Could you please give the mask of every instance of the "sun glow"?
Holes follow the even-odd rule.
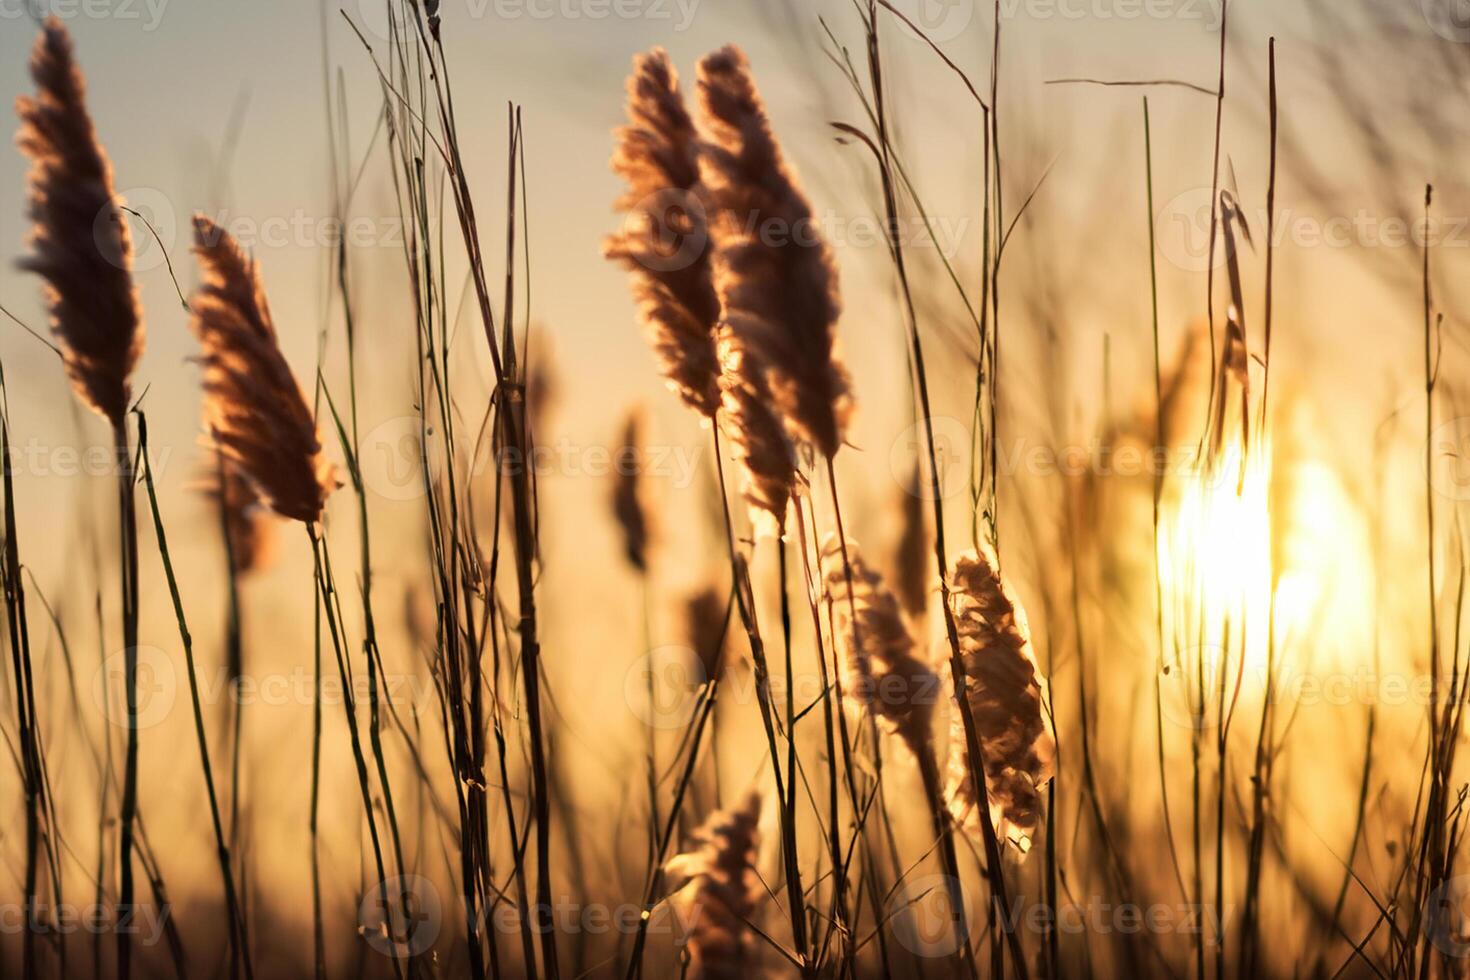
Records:
[[[1176,476],[1164,484],[1157,551],[1166,641],[1166,663],[1185,668],[1200,659],[1211,677],[1223,665],[1229,674],[1253,678],[1258,687],[1272,661],[1272,629],[1277,672],[1306,669],[1308,657],[1319,667],[1365,663],[1371,634],[1371,598],[1363,571],[1372,565],[1365,516],[1332,466],[1313,458],[1278,452],[1264,438],[1245,451],[1237,440],[1227,441],[1214,465]]]
[[[1266,625],[1269,621],[1272,559],[1269,445],[1258,444],[1246,451],[1237,440],[1230,440],[1212,464],[1178,476],[1164,487],[1158,548],[1166,634],[1186,661],[1199,654],[1211,665],[1225,658],[1239,665],[1242,649],[1247,667],[1264,667],[1267,661]]]

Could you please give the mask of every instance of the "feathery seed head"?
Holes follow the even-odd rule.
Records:
[[[130,232],[114,190],[111,164],[98,140],[85,104],[85,79],[74,61],[72,41],[59,19],[47,18],[32,53],[30,68],[38,93],[16,101],[21,124],[17,144],[32,163],[28,176],[31,253],[19,265],[43,277],[52,330],[61,348],[65,369],[79,398],[115,426],[122,426],[130,398],[129,378],[143,350],[144,336],[141,310],[131,277],[132,245]]]
[[[743,53],[733,44],[707,56],[699,65],[699,94],[708,137],[699,159],[701,175],[712,212],[710,223],[715,285],[725,322],[756,355],[775,405],[793,438],[813,445],[829,459],[840,447],[852,405],[848,375],[836,352],[834,333],[840,310],[835,265],[809,206],[779,148]]]
[[[670,61],[661,47],[636,57],[627,87],[629,124],[616,131],[617,144],[610,166],[628,185],[617,207],[628,215],[623,230],[604,241],[604,256],[622,262],[629,271],[642,325],[666,382],[691,408],[711,419],[719,406],[713,329],[719,316],[718,301],[711,280],[705,207],[699,186],[698,141]]]
[[[857,704],[867,708],[888,731],[898,734],[917,756],[929,750],[932,718],[940,687],[939,678],[928,663],[915,653],[914,644],[894,594],[887,588],[880,574],[866,566],[854,542],[847,542],[852,578],[851,602],[840,542],[833,534],[824,542],[822,551],[825,597],[833,616],[834,639],[845,693]]]
[[[972,551],[956,559],[949,581],[951,609],[955,620],[966,677],[966,696],[980,742],[992,819],[997,835],[1016,844],[1024,852],[1028,849],[1039,819],[1040,791],[1051,777],[1055,744],[1043,711],[1042,692],[1023,611],[989,557]],[[957,705],[952,717],[948,796],[953,817],[972,832],[978,827],[977,794],[971,780],[963,724]]]
[[[257,267],[227,232],[203,215],[194,217],[195,251],[202,270],[202,283],[190,301],[193,328],[201,344],[207,428],[223,454],[252,481],[269,507],[283,517],[309,523],[319,519],[328,496],[338,486],[331,464],[325,459],[312,412],[282,354]]]
[[[771,397],[762,372],[757,368],[758,358],[746,348],[741,337],[728,327],[721,327],[717,335],[720,361],[721,425],[732,445],[732,452],[742,471],[743,495],[749,506],[752,522],[760,534],[780,535],[785,525],[788,505],[795,488],[796,470],[794,450],[781,421],[771,409]]]
[[[755,917],[761,890],[754,867],[758,840],[758,826],[761,803],[759,795],[752,790],[734,809],[716,812],[693,836],[690,849],[666,861],[665,870],[674,878],[687,882],[670,900],[681,912],[681,920],[693,923],[688,940],[690,960],[688,975],[692,980],[742,980],[750,975],[755,962],[754,941],[748,921]]]

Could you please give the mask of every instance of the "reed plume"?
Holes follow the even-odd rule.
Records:
[[[625,421],[621,441],[621,447],[616,454],[615,479],[612,497],[614,515],[622,531],[624,554],[631,565],[640,573],[647,572],[648,520],[641,494],[639,448],[640,415],[635,411],[629,413]]]
[[[225,458],[251,480],[266,504],[280,516],[310,524],[319,519],[329,494],[338,486],[331,464],[326,460],[312,413],[282,353],[257,267],[227,232],[203,215],[195,215],[195,249],[204,279],[192,299],[193,327],[202,347],[206,419],[210,434]]]
[[[699,65],[699,95],[708,138],[700,158],[700,171],[712,215],[709,223],[715,286],[725,322],[754,356],[776,406],[794,440],[811,444],[830,460],[840,446],[851,409],[848,375],[836,353],[834,332],[840,309],[835,265],[806,200],[779,148],[742,51],[731,44],[705,57]]]
[[[669,900],[680,913],[679,920],[690,925],[688,948],[690,960],[686,976],[694,980],[740,980],[753,974],[755,963],[754,941],[748,921],[754,918],[762,890],[754,867],[760,806],[760,796],[752,790],[736,808],[717,812],[693,836],[691,848],[667,861],[665,867],[670,875],[688,882]]]
[[[657,48],[634,59],[634,70],[627,83],[629,124],[616,131],[617,145],[610,165],[628,186],[616,206],[628,215],[623,230],[604,241],[604,256],[622,262],[628,269],[643,328],[667,383],[692,409],[711,419],[720,405],[713,329],[719,317],[719,304],[711,280],[705,210],[699,186],[698,139],[678,86],[677,75],[663,49]]]
[[[840,543],[835,536],[829,536],[822,548],[822,567],[825,581],[824,600],[829,604],[843,692],[856,704],[869,710],[885,730],[898,735],[917,757],[930,751],[933,712],[940,683],[929,663],[915,653],[913,639],[904,620],[896,595],[888,589],[881,575],[867,566],[853,541],[848,542],[852,587],[850,596]]]
[[[1041,690],[1024,613],[990,559],[973,551],[957,558],[950,577],[950,602],[965,667],[966,695],[984,757],[991,820],[998,836],[1027,851],[1038,822],[1041,790],[1051,777],[1055,744],[1043,714]],[[961,715],[957,709],[951,716],[951,743],[957,748],[950,755],[948,795],[951,813],[959,824],[975,835],[978,827],[977,795],[971,781]]]
[[[752,522],[759,531],[779,535],[784,528],[789,504],[796,483],[796,465],[794,452],[781,421],[772,410],[770,395],[763,375],[755,366],[759,361],[747,348],[742,337],[727,325],[718,331],[718,347],[720,359],[721,426],[731,443],[733,456],[742,469],[742,495],[749,506]]]
[[[21,260],[20,266],[43,277],[53,333],[59,343],[66,371],[80,400],[121,429],[130,399],[130,376],[143,350],[144,332],[141,309],[131,276],[132,242],[114,187],[111,164],[97,137],[86,107],[84,77],[74,61],[71,37],[55,16],[46,19],[32,53],[30,69],[38,94],[16,100],[21,123],[17,144],[32,163],[28,176],[31,255]]]

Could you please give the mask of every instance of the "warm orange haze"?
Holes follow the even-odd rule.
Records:
[[[1467,290],[1470,26],[1453,0],[1255,5],[1218,0],[719,0],[353,0],[345,6],[0,2],[0,79],[15,98],[16,147],[0,168],[0,513],[1,975],[21,977],[540,977],[1456,977],[1470,970],[1464,705],[1470,697],[1470,461]]]

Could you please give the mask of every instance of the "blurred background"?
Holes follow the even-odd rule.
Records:
[[[1151,704],[1161,656],[1155,644],[1149,478],[1110,467],[1105,446],[1155,440],[1149,232],[1154,234],[1162,373],[1204,408],[1212,162],[1223,9],[1208,0],[894,0],[954,66],[892,16],[880,20],[894,142],[930,220],[902,223],[929,360],[949,533],[957,548],[970,540],[976,334],[945,265],[974,298],[982,281],[983,116],[955,68],[987,96],[997,23],[1002,222],[1014,225],[1001,268],[1001,550],[1028,614],[1062,745],[1057,819],[1074,902],[1095,894],[1181,901],[1161,836],[1160,769],[1174,770],[1174,832],[1184,846],[1189,742],[1201,727],[1172,672],[1159,683],[1166,748],[1156,748]],[[1167,498],[1191,540],[1191,559],[1257,605],[1277,575],[1279,653],[1288,694],[1266,906],[1284,924],[1271,968],[1335,971],[1374,922],[1414,818],[1425,739],[1426,549],[1437,549],[1450,625],[1470,472],[1459,463],[1470,225],[1464,110],[1470,91],[1470,28],[1454,0],[1308,2],[1229,7],[1219,181],[1237,197],[1252,240],[1241,252],[1253,350],[1260,351],[1268,162],[1267,42],[1276,39],[1280,121],[1274,230],[1273,469],[1254,524],[1181,483]],[[838,333],[859,406],[839,468],[852,535],[882,563],[899,547],[918,445],[902,321],[871,158],[834,138],[833,122],[867,123],[832,54],[864,45],[859,13],[844,0],[444,0],[441,11],[469,177],[487,230],[503,227],[508,103],[524,111],[528,269],[522,288],[547,385],[540,441],[542,636],[563,801],[563,840],[581,861],[558,870],[558,893],[637,901],[642,844],[617,837],[636,825],[645,725],[677,733],[688,698],[649,707],[636,680],[651,651],[687,647],[683,600],[700,585],[728,588],[708,435],[662,386],[637,327],[624,273],[600,255],[621,186],[606,166],[632,55],[662,45],[690,79],[699,56],[730,41],[743,47],[840,269],[844,313]],[[258,259],[287,357],[308,390],[317,368],[334,391],[347,376],[332,270],[339,233],[349,242],[358,333],[362,463],[374,536],[375,594],[390,697],[404,722],[438,736],[437,694],[424,661],[433,619],[418,446],[413,321],[373,52],[388,48],[382,0],[317,5],[281,0],[60,0],[39,9],[65,21],[89,79],[89,107],[131,208],[149,347],[133,384],[149,417],[152,457],[196,649],[210,730],[224,743],[224,558],[216,513],[197,487],[205,471],[195,344],[178,294],[196,284],[188,217],[205,211]],[[75,405],[55,355],[12,321],[0,333],[40,696],[56,798],[79,895],[95,862],[97,746],[109,728],[100,674],[118,671],[113,474],[103,425]],[[309,942],[307,835],[313,609],[309,546],[295,525],[276,528],[270,561],[242,582],[247,679],[242,802],[257,936],[281,936],[280,975],[293,975],[291,942]],[[146,519],[143,546],[142,810],[185,937],[218,899],[178,633]],[[322,825],[334,972],[354,961],[364,870],[361,807],[338,700],[327,707]],[[654,521],[650,590],[627,568],[609,502],[624,417],[642,410],[645,492]],[[15,267],[25,250],[25,160],[0,152],[0,305],[27,327],[46,330],[37,281]],[[449,259],[458,396],[476,421],[494,381],[459,259]],[[749,682],[721,708],[720,780],[727,794],[763,778],[763,746]],[[1441,329],[1430,485],[1442,510],[1440,535],[1426,546],[1423,260],[1427,240]],[[456,900],[432,807],[395,743],[420,871]],[[23,95],[35,22],[25,0],[0,0],[0,91]],[[2,897],[18,896],[21,798],[13,766],[0,773]],[[1258,721],[1266,624],[1255,617],[1235,717],[1247,761]],[[344,491],[329,506],[328,535],[344,591],[354,590],[356,507]],[[356,175],[345,224],[332,201],[333,168]],[[1092,774],[1067,756],[1087,706]],[[1185,970],[1184,945],[1167,936],[1152,945],[1169,972]],[[819,695],[809,637],[797,632],[809,700]],[[1168,428],[1186,448],[1201,429],[1188,408]],[[1142,100],[1149,97],[1153,202],[1148,203]],[[917,858],[927,826],[918,815],[899,823]],[[1091,968],[1131,961],[1104,939]],[[942,653],[937,615],[914,629]],[[1015,873],[1023,895],[1039,875],[1034,858]],[[757,551],[756,580],[769,586],[774,558]],[[212,969],[217,955],[196,938],[190,954]],[[1231,822],[1250,802],[1239,789],[1225,803]],[[758,589],[765,622],[777,616],[770,587]],[[776,868],[769,811],[762,862]],[[1361,840],[1354,827],[1360,795],[1369,799]],[[1435,186],[1430,222],[1422,224],[1425,184]],[[340,128],[334,162],[328,108]],[[1349,862],[1365,886],[1345,887]]]

